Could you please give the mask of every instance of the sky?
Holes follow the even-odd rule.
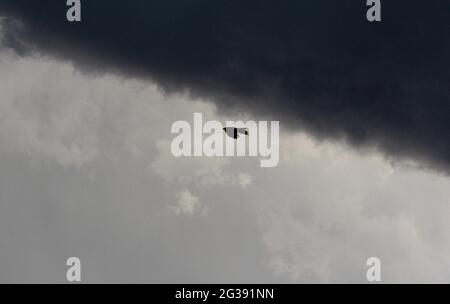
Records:
[[[288,1],[274,8],[270,1],[249,2],[197,1],[196,6],[186,1],[139,1],[125,5],[119,1],[92,1],[84,7],[81,25],[65,21],[66,3],[51,1],[0,1],[0,283],[66,283],[67,257],[80,257],[84,283],[365,283],[368,257],[376,256],[381,260],[383,283],[444,282],[450,281],[450,204],[450,180],[448,176],[449,52],[449,20],[445,1],[436,1],[424,7],[414,0],[401,12],[395,4],[386,3],[381,25],[367,24],[364,6],[355,6],[352,1],[343,1],[342,6],[325,1],[310,4]],[[280,120],[280,162],[275,168],[261,168],[257,157],[174,157],[171,152],[171,125],[177,120],[193,121],[195,111],[203,113],[204,120]]]

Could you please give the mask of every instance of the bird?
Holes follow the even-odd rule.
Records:
[[[232,138],[237,139],[239,136],[239,134],[249,135],[249,133],[248,128],[240,128],[228,127],[224,127],[223,129],[227,135],[231,137]]]

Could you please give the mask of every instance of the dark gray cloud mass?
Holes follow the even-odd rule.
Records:
[[[75,24],[66,21],[66,0],[0,0],[0,14],[7,17],[3,23],[6,28],[2,43],[13,47],[23,56],[34,49],[65,59],[73,60],[83,68],[94,72],[113,71],[132,76],[151,78],[168,91],[187,91],[195,95],[211,98],[223,109],[252,109],[255,114],[271,116],[294,128],[302,127],[319,136],[344,138],[356,146],[375,145],[391,156],[420,159],[422,163],[449,172],[450,158],[450,55],[450,2],[446,0],[426,1],[382,1],[382,23],[367,23],[365,0],[355,1],[272,1],[192,0],[162,1],[135,0],[130,2],[98,0],[82,1],[82,22]]]

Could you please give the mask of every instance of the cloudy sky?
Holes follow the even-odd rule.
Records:
[[[383,22],[370,25],[365,18],[366,5],[350,1],[286,1],[282,4],[269,1],[214,1],[82,1],[82,23],[67,23],[65,1],[0,0],[0,283],[66,282],[66,259],[74,255],[82,260],[82,281],[88,283],[306,283],[366,282],[367,258],[375,256],[381,259],[383,282],[450,282],[450,142],[448,138],[450,110],[450,13],[448,1],[438,1],[425,5],[419,1],[383,3]],[[280,120],[280,162],[275,168],[261,168],[258,157],[173,157],[171,151],[171,125],[178,120],[193,121],[194,112],[202,112],[204,120]]]

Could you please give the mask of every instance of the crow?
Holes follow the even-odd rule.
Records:
[[[231,137],[232,138],[236,139],[240,136],[238,134],[250,135],[249,134],[248,128],[241,128],[227,127],[223,128],[223,129],[227,135]]]

